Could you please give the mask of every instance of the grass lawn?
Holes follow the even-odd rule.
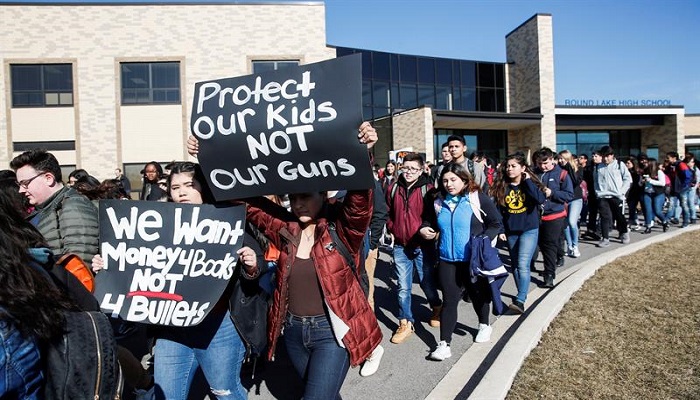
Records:
[[[537,348],[532,351],[519,372],[508,395],[507,399],[700,399],[700,233],[685,234],[652,246],[603,267],[577,292],[550,326]]]

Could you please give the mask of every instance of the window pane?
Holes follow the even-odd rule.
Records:
[[[453,81],[452,80],[452,63],[450,60],[438,59],[434,62],[436,62],[436,82],[439,84],[452,85]]]
[[[149,71],[148,64],[140,63],[122,63],[122,88],[126,89],[147,88],[149,87]]]
[[[390,54],[391,70],[391,80],[394,81],[399,81],[400,77],[399,70],[400,70],[399,65],[399,59],[398,55],[394,54]]]
[[[371,81],[367,80],[363,80],[362,89],[362,100],[363,106],[371,106],[372,104],[372,98]]]
[[[364,77],[371,78],[372,74],[372,69],[371,52],[363,52],[361,56],[362,58],[362,76]]]
[[[400,80],[403,82],[409,82],[413,83],[417,81],[417,64],[416,57],[408,56],[401,56],[399,62],[400,60]]]
[[[12,90],[15,91],[38,90],[42,90],[41,81],[41,68],[37,65],[11,65],[12,85]]]
[[[419,82],[424,83],[435,84],[435,66],[434,59],[421,57],[418,60],[418,64]]]
[[[503,64],[495,64],[495,86],[498,88],[504,88],[505,86],[505,69]]]
[[[136,95],[135,90],[126,89],[122,89],[122,104],[132,104],[136,103]]]
[[[45,96],[45,105],[58,105],[59,103],[59,98],[58,93],[46,93]]]
[[[73,94],[71,93],[60,93],[59,96],[59,103],[62,105],[72,105],[73,103]]]
[[[495,111],[501,112],[505,112],[506,111],[505,106],[506,108],[505,101],[505,90],[503,89],[495,89],[494,93],[496,101],[496,106]]]
[[[272,71],[276,68],[274,62],[254,61],[252,63],[252,67],[253,74],[259,74],[268,71]]]
[[[417,102],[416,85],[404,84],[400,84],[400,108],[406,109],[413,108],[417,106]]]
[[[460,110],[469,111],[476,111],[476,93],[475,89],[462,87],[461,89],[460,102]]]
[[[390,97],[389,90],[390,92],[389,84],[385,82],[376,82],[375,80],[373,87],[373,102],[375,107],[389,107],[390,103]]]
[[[434,106],[435,103],[434,86],[430,85],[418,85],[418,98],[417,105],[425,105]]]
[[[278,61],[276,64],[276,69],[281,69],[285,68],[298,66],[299,62],[297,61]]]
[[[179,63],[151,63],[152,83],[152,88],[180,88]]]
[[[399,85],[396,83],[392,83],[391,86],[391,107],[395,109],[397,108],[401,108],[399,100]]]
[[[390,80],[390,57],[388,53],[374,52],[373,55],[373,78],[380,80]]]
[[[491,88],[495,87],[494,65],[490,63],[477,63],[477,71],[478,79],[477,86]]]
[[[435,108],[441,110],[453,110],[450,100],[451,94],[451,88],[447,86],[436,86],[436,101]]]
[[[72,91],[72,72],[70,64],[57,64],[55,65],[45,65],[43,69],[44,75],[44,89],[48,91]]]
[[[469,61],[460,61],[461,82],[461,86],[466,87],[476,87],[476,71],[475,62]]]
[[[495,100],[495,89],[478,89],[478,100],[479,104],[478,111],[496,111]]]

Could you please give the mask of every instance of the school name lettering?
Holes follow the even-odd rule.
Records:
[[[628,107],[633,106],[643,106],[647,107],[652,106],[672,106],[671,101],[667,99],[567,99],[563,102],[565,106],[624,106]]]
[[[222,168],[212,169],[209,178],[216,187],[223,190],[233,189],[237,185],[253,186],[267,183],[271,173],[285,181],[293,181],[302,178],[353,176],[357,169],[345,158],[315,160],[300,162],[285,160],[274,165],[266,163],[265,158],[273,154],[286,155],[293,153],[305,153],[309,151],[308,140],[322,140],[322,138],[313,138],[317,124],[335,121],[338,115],[332,101],[320,101],[312,97],[316,88],[311,71],[301,73],[301,80],[288,79],[283,82],[270,81],[265,83],[259,75],[252,86],[223,87],[219,82],[205,82],[198,88],[193,133],[200,140],[209,140],[217,135],[246,135],[245,141],[250,159],[254,164],[246,167]],[[255,131],[250,130],[251,120],[263,121],[267,130]],[[211,109],[221,110],[220,115],[212,114]]]

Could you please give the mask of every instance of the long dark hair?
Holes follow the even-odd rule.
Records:
[[[479,191],[480,187],[473,179],[466,169],[461,164],[457,163],[449,163],[445,165],[440,175],[439,181],[441,184],[446,173],[453,173],[466,183],[463,189],[459,194],[461,195],[465,195],[474,191]],[[440,191],[443,196],[447,196],[447,191],[443,183],[440,187]]]
[[[172,202],[172,198],[170,194],[170,189],[172,176],[176,174],[183,174],[183,173],[191,175],[199,184],[201,188],[201,196],[204,204],[211,204],[215,203],[214,197],[209,187],[204,174],[199,164],[187,161],[188,162],[181,162],[175,163],[171,170],[167,180],[167,188],[168,200]]]
[[[659,173],[658,163],[657,159],[653,158],[649,158],[648,163],[646,167],[643,171],[643,173],[648,175],[655,180],[658,180],[658,171]]]
[[[505,206],[506,188],[513,181],[508,177],[507,170],[508,161],[515,160],[517,163],[525,168],[525,172],[529,174],[530,178],[538,188],[543,189],[544,187],[537,176],[527,164],[525,155],[521,153],[515,153],[507,156],[505,160],[500,164],[497,177],[489,191],[489,194],[495,199],[497,204],[501,206]]]
[[[67,299],[50,280],[49,276],[41,271],[39,265],[34,266],[30,265],[33,261],[28,252],[29,248],[47,247],[41,234],[28,222],[24,220],[21,214],[7,196],[0,194],[0,265],[0,318],[12,320],[24,337],[32,336],[42,340],[49,340],[62,333],[64,322],[62,311],[70,307]]]

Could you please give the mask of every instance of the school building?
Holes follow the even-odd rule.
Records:
[[[324,2],[235,2],[227,3],[70,3],[0,3],[1,75],[0,84],[0,164],[6,168],[14,156],[30,148],[42,147],[56,154],[66,172],[82,167],[100,179],[112,177],[115,167],[121,167],[137,189],[142,165],[151,160],[163,162],[186,159],[185,141],[187,137],[195,82],[249,74],[330,59],[353,53],[363,54],[363,114],[380,130],[380,141],[375,149],[377,163],[387,160],[390,149],[408,148],[425,154],[429,161],[440,157],[440,146],[451,133],[464,135],[470,150],[480,150],[497,159],[517,150],[528,153],[542,146],[587,153],[609,143],[622,155],[644,153],[661,158],[666,151],[700,151],[700,114],[686,115],[683,106],[661,99],[568,99],[556,105],[555,93],[552,15],[538,13],[505,35],[506,62],[447,59],[331,46],[327,41]]]

